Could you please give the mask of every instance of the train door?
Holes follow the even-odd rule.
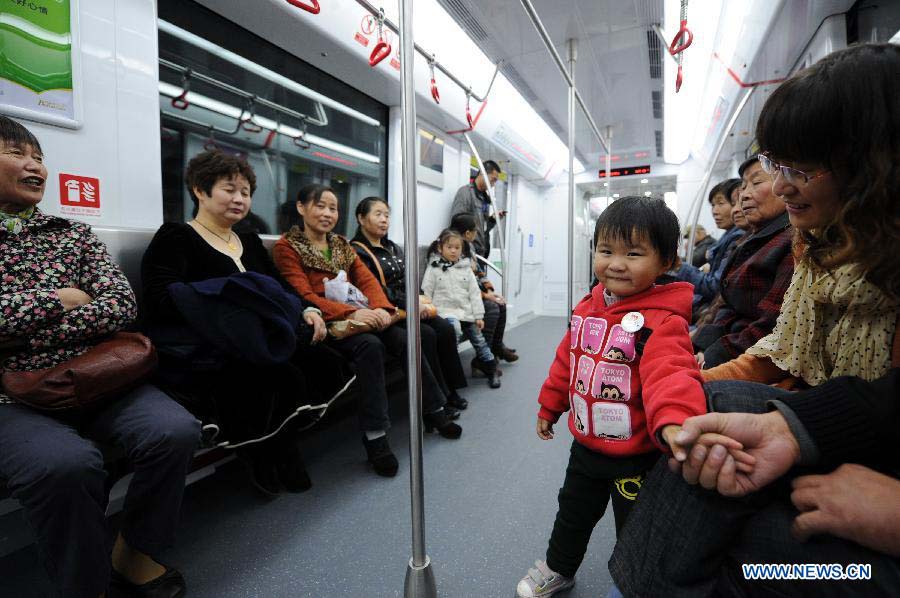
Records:
[[[520,176],[515,178],[512,188],[512,199],[515,203],[514,214],[515,219],[513,233],[510,237],[511,258],[509,271],[511,275],[509,291],[512,306],[510,318],[513,321],[527,315],[540,313],[542,306],[543,254],[544,229],[543,224],[543,200],[539,189]]]

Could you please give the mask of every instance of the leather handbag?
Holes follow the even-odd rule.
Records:
[[[345,338],[361,333],[371,331],[372,327],[365,323],[354,320],[348,319],[330,322],[327,325],[328,334],[332,337],[339,340]]]
[[[4,391],[9,397],[38,410],[56,412],[82,410],[109,402],[146,380],[155,370],[158,362],[156,352],[149,338],[137,333],[118,332],[92,347],[82,354],[56,366],[28,371],[4,371],[0,380]]]

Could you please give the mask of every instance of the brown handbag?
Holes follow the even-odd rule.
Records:
[[[147,379],[155,370],[157,363],[157,354],[149,338],[137,333],[118,332],[89,349],[84,353],[56,366],[28,371],[5,371],[0,378],[3,391],[17,401],[39,410],[57,412],[72,410],[81,410],[100,405],[118,397]]]

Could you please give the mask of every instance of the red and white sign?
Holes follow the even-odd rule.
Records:
[[[60,173],[59,178],[60,199],[61,213],[69,215],[100,216],[100,181],[96,178]]]

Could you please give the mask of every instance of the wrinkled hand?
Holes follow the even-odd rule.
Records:
[[[326,324],[322,317],[318,313],[311,311],[307,312],[304,312],[303,316],[304,320],[308,325],[313,327],[313,335],[311,344],[315,344],[325,339],[327,335],[327,329]]]
[[[76,308],[89,303],[93,300],[91,296],[79,289],[70,287],[68,288],[64,288],[56,289],[56,292],[66,312],[70,311]]]
[[[544,440],[550,440],[554,438],[553,423],[552,423],[539,417],[537,419],[536,430],[538,437]]]
[[[383,330],[390,326],[394,321],[394,316],[382,308],[378,308],[373,311],[379,321],[377,327],[379,330]]]
[[[374,329],[379,329],[380,321],[378,314],[374,310],[364,309],[360,309],[350,314],[349,318],[367,325]]]
[[[680,467],[682,475],[689,484],[699,484],[706,489],[715,489],[722,495],[734,497],[744,496],[757,491],[785,474],[800,459],[800,449],[783,416],[777,410],[766,414],[712,413],[689,418],[684,422],[682,431],[676,436],[676,442],[684,446],[693,445],[688,455],[681,454],[670,460],[670,466],[674,471]],[[734,455],[729,454],[732,448],[708,437],[701,441],[705,433],[720,434],[741,444],[744,452],[754,459],[751,472],[739,467]]]
[[[793,535],[802,542],[814,535],[829,534],[852,541],[880,552],[900,558],[900,480],[893,478],[857,464],[844,464],[828,475],[809,475],[794,479],[791,500],[801,513],[795,518],[792,528]]]

